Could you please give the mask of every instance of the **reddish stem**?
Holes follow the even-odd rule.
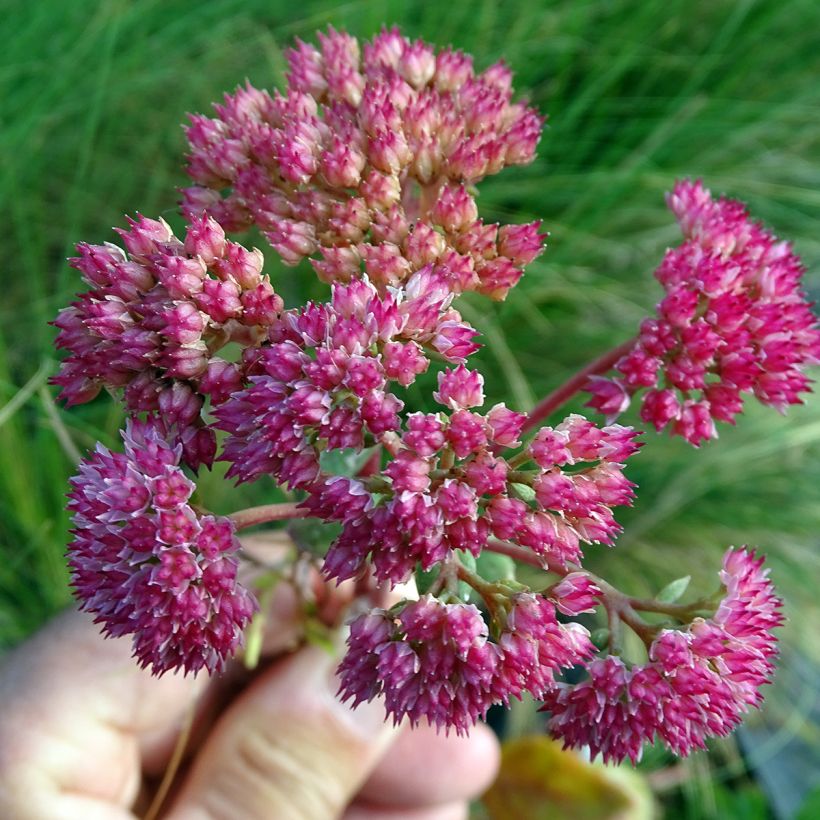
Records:
[[[614,364],[634,346],[635,340],[631,338],[592,361],[539,402],[530,413],[522,431],[527,432],[537,425],[564,404],[584,387],[590,376],[603,373],[611,369]]]
[[[277,504],[262,505],[248,508],[233,513],[228,516],[233,522],[237,530],[268,522],[309,517],[309,511],[301,507],[296,503],[281,503]]]
[[[564,567],[557,563],[551,561],[545,557],[539,556],[526,547],[490,538],[486,547],[489,551],[508,556],[519,562],[528,564],[537,568],[555,573],[561,576],[565,576],[570,572],[580,568],[572,566]]]

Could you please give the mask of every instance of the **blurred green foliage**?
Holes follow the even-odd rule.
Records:
[[[491,398],[524,409],[595,355],[628,337],[659,296],[651,271],[678,234],[662,198],[678,175],[702,176],[711,189],[741,198],[780,235],[792,239],[809,267],[808,288],[820,294],[820,82],[820,5],[814,0],[610,0],[432,3],[421,0],[306,0],[299,4],[277,0],[98,0],[5,1],[0,14],[0,220],[5,238],[0,369],[0,646],[14,644],[69,599],[63,553],[67,537],[64,497],[78,454],[99,440],[114,444],[121,415],[107,397],[67,412],[55,405],[46,381],[56,365],[49,322],[79,286],[79,276],[63,262],[76,240],[107,241],[125,213],[161,214],[177,227],[174,188],[183,184],[183,112],[208,110],[211,101],[246,78],[263,87],[282,83],[288,41],[331,23],[367,38],[385,23],[398,23],[408,35],[466,49],[483,67],[503,56],[516,72],[516,87],[550,117],[536,164],[505,172],[480,186],[483,217],[519,222],[541,217],[551,233],[550,248],[502,306],[471,297],[462,300],[465,314],[486,334],[480,357]],[[753,543],[766,550],[791,618],[783,636],[794,652],[814,663],[820,661],[820,608],[816,593],[820,515],[820,405],[811,402],[786,417],[751,405],[739,425],[696,454],[685,442],[650,435],[630,474],[642,486],[636,507],[621,517],[627,531],[614,551],[591,549],[593,567],[641,594],[656,591],[679,575],[692,573],[691,591],[711,588],[721,552],[731,543]],[[690,766],[684,817],[759,816],[727,810],[722,782],[744,768],[730,745],[722,744],[711,772],[696,757]],[[781,730],[768,755],[794,735],[817,747],[817,727],[803,719],[816,696],[814,679],[773,690],[767,715]],[[305,269],[285,269],[267,252],[274,284],[290,305],[324,292]],[[253,502],[277,497],[272,483],[234,492],[217,471],[204,479],[203,492],[217,511],[237,508],[236,493]],[[741,790],[749,807],[758,799]]]

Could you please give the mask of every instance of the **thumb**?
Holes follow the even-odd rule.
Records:
[[[362,703],[354,712],[336,698],[335,658],[313,646],[283,660],[259,677],[245,693],[223,714],[198,756],[168,820],[257,820],[264,817],[299,820],[328,820],[341,814],[400,731],[386,723],[382,702]]]

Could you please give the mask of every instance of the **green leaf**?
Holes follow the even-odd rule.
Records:
[[[608,645],[610,634],[609,628],[604,627],[594,630],[591,634],[590,638],[593,644],[599,649],[603,649]]]
[[[327,552],[331,543],[341,533],[341,525],[334,523],[325,523],[317,519],[307,518],[293,520],[287,528],[288,534],[300,549],[319,556],[324,556]]]
[[[360,450],[349,448],[336,449],[322,452],[320,456],[320,464],[323,471],[333,475],[341,475],[351,477],[356,476],[372,455],[376,448],[372,447]]]
[[[535,492],[533,488],[526,484],[520,483],[512,483],[509,485],[512,495],[528,504],[535,500]]]
[[[480,555],[476,562],[476,571],[485,579],[489,581],[510,580],[516,580],[516,565],[514,560],[508,556],[485,550]]]
[[[576,752],[563,750],[560,743],[546,736],[532,735],[503,743],[500,773],[495,782],[481,799],[493,820],[643,820],[650,820],[654,815],[653,800],[649,786],[643,776],[628,767],[607,766],[586,761]]]
[[[691,580],[691,575],[686,575],[667,584],[657,595],[655,599],[662,603],[674,603],[684,594]]]
[[[427,594],[439,575],[439,566],[435,566],[429,570],[423,570],[420,566],[416,569],[415,576],[416,585],[420,595]]]

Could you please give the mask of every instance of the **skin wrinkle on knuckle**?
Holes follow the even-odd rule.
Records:
[[[338,728],[334,728],[332,718],[324,714],[320,729],[314,720],[306,724],[295,723],[292,719],[285,724],[272,719],[253,722],[247,721],[232,730],[217,768],[196,778],[192,805],[214,820],[257,820],[264,817],[300,820],[330,820],[342,811],[351,791],[361,778],[358,760],[366,754],[360,743]],[[200,818],[187,812],[181,815],[171,815],[176,820],[188,820],[189,816]],[[200,781],[208,777],[205,788]]]

